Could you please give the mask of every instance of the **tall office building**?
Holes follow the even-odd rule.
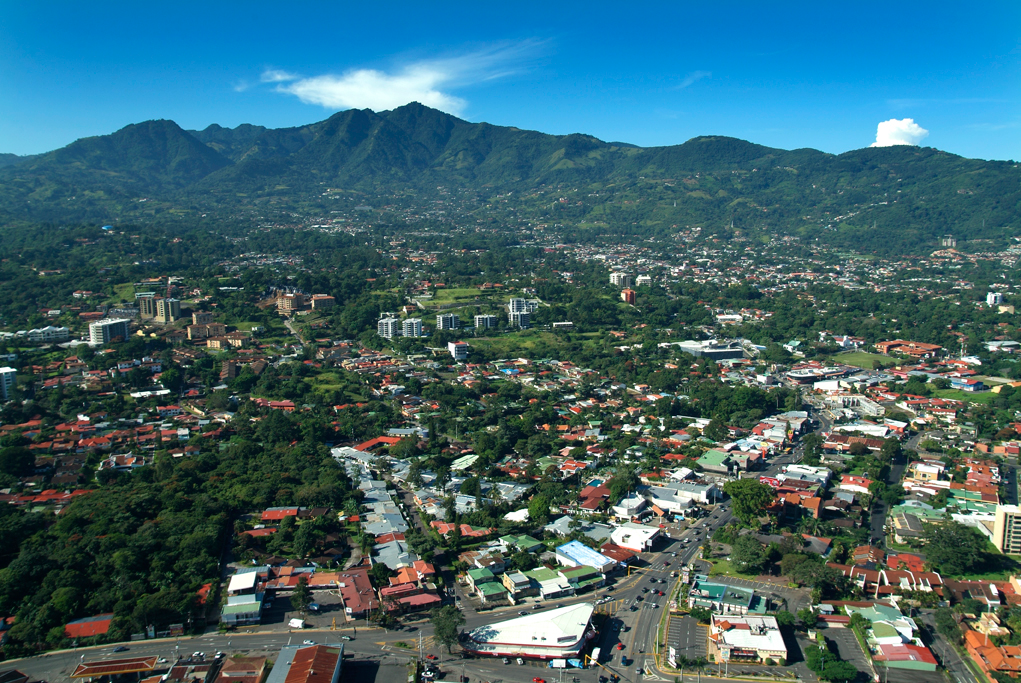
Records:
[[[140,317],[143,319],[151,319],[156,317],[156,297],[151,293],[144,296],[137,297],[137,302],[139,307]]]
[[[1,395],[4,401],[9,399],[16,382],[16,370],[9,367],[0,368],[0,397]]]
[[[995,547],[1004,554],[1021,554],[1021,508],[1013,505],[997,505],[996,509],[992,542]]]
[[[382,338],[391,339],[402,335],[403,329],[400,319],[392,317],[380,319],[377,323],[377,332]]]
[[[498,325],[498,320],[497,316],[484,314],[474,316],[474,325],[476,329],[487,329],[494,328]]]
[[[632,286],[632,278],[630,274],[621,272],[614,272],[610,274],[610,280],[611,284],[624,288],[628,288]]]
[[[129,336],[129,319],[106,319],[89,324],[90,344],[105,344],[113,342],[126,340]]]
[[[161,298],[156,300],[156,311],[155,320],[160,323],[169,324],[180,318],[180,301],[173,298]]]
[[[422,321],[418,318],[410,318],[404,320],[402,326],[402,332],[405,337],[422,337]]]
[[[444,330],[459,329],[459,317],[455,314],[441,314],[436,316],[436,326],[437,330]]]

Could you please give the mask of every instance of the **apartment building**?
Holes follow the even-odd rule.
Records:
[[[408,318],[403,321],[402,326],[402,334],[406,337],[413,337],[417,338],[422,336],[422,320],[419,318]]]
[[[611,284],[624,288],[629,288],[633,285],[632,277],[630,274],[622,272],[614,272],[610,274],[610,280]]]
[[[9,367],[0,368],[0,396],[2,396],[3,400],[8,400],[16,383],[16,370]]]
[[[993,536],[992,541],[996,548],[1004,554],[1021,554],[1021,508],[1013,505],[997,505],[995,515]]]
[[[378,320],[377,324],[377,332],[382,338],[391,339],[402,335],[403,331],[403,327],[401,322],[398,318],[392,317],[389,317]]]
[[[91,344],[105,344],[117,341],[122,341],[128,338],[129,334],[129,319],[107,319],[94,322],[89,325],[89,335]]]
[[[441,314],[436,316],[436,327],[437,331],[444,330],[451,330],[459,328],[459,316],[452,314]]]
[[[498,318],[494,315],[476,315],[474,318],[474,325],[476,329],[487,329],[496,328],[498,323]]]

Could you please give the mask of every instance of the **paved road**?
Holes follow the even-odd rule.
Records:
[[[957,683],[980,683],[971,669],[962,660],[955,649],[936,630],[933,610],[923,610],[917,620],[924,626],[930,642],[932,651]],[[986,683],[983,679],[982,683]]]

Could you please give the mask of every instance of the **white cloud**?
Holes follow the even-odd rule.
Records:
[[[916,124],[914,120],[910,118],[904,119],[892,119],[878,123],[876,140],[870,147],[884,147],[898,145],[908,145],[917,146],[923,139],[929,135],[929,131]]]
[[[705,78],[711,77],[712,73],[708,71],[697,70],[686,75],[680,84],[675,89],[684,89]]]
[[[534,52],[539,43],[527,41],[522,43],[501,45],[450,58],[423,60],[404,65],[389,72],[375,69],[354,69],[338,74],[303,77],[280,70],[266,70],[261,77],[262,83],[275,83],[278,92],[294,95],[303,102],[331,109],[367,108],[378,111],[392,109],[414,101],[456,115],[464,111],[468,102],[450,92],[455,88],[505,77],[515,73],[524,59]]]

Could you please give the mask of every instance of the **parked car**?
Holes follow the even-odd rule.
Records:
[[[504,665],[509,665],[510,663],[510,659],[506,657],[505,656],[502,660],[502,661]]]
[[[352,637],[348,635],[345,635],[341,636],[341,639],[347,641],[351,641],[352,639]]]
[[[316,642],[312,640],[308,639],[307,639],[303,641],[303,645],[313,646],[316,645]]]
[[[524,663],[524,662],[523,658],[519,657],[517,658],[516,659],[516,663],[519,665],[523,665]]]
[[[617,643],[616,649],[619,650],[623,650],[623,644],[621,643]]]

